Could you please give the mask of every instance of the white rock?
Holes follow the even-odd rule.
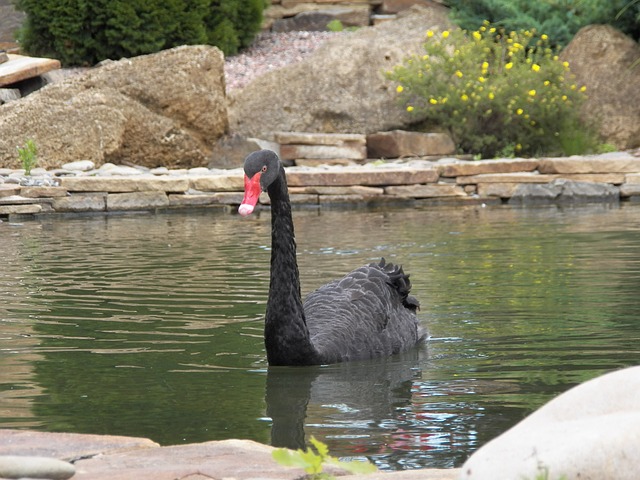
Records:
[[[637,480],[640,476],[640,366],[609,373],[577,386],[554,399],[512,428],[475,452],[462,467],[461,480],[535,479],[542,474],[544,478],[572,480],[596,479]]]
[[[120,176],[137,175],[145,173],[139,169],[132,167],[115,165],[110,163],[106,163],[100,167],[97,171],[98,175],[109,175]]]
[[[87,171],[92,170],[96,167],[93,161],[87,160],[81,160],[72,162],[66,163],[61,167],[65,170],[78,171]]]
[[[189,175],[209,175],[210,173],[209,169],[205,167],[193,167],[195,168],[190,168],[188,171]]]
[[[0,478],[43,478],[57,480],[64,480],[72,477],[75,473],[75,468],[72,464],[59,460],[45,457],[25,456],[0,456]]]

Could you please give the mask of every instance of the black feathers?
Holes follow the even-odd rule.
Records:
[[[246,159],[245,170],[248,177],[262,171],[261,184],[268,192],[271,202],[272,226],[272,246],[269,296],[265,321],[265,343],[269,365],[301,365],[324,364],[392,355],[407,350],[417,344],[424,336],[416,315],[420,303],[410,295],[411,282],[401,267],[382,260],[354,270],[341,279],[329,283],[309,294],[303,304],[301,298],[294,231],[285,173],[279,161],[274,165],[274,152],[260,151],[252,154]]]

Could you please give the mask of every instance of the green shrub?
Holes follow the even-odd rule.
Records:
[[[20,162],[25,172],[25,175],[29,176],[31,174],[31,170],[36,166],[37,162],[37,147],[34,140],[30,139],[25,142],[24,147],[17,147],[17,150]]]
[[[97,0],[90,2],[83,0],[16,0],[16,6],[27,13],[27,19],[19,35],[24,50],[29,54],[59,58],[64,65],[92,65],[104,59],[116,59],[150,53],[184,44],[210,44],[218,46],[227,55],[237,53],[238,49],[248,46],[261,27],[264,5],[264,0]]]
[[[529,156],[543,154],[576,154],[595,147],[597,138],[579,119],[580,106],[585,98],[585,87],[574,84],[568,63],[561,62],[550,47],[547,35],[536,36],[532,31],[506,33],[486,23],[478,30],[470,33],[460,31],[436,33],[429,30],[424,46],[425,54],[411,56],[388,73],[388,78],[397,83],[400,103],[416,115],[416,121],[424,119],[425,127],[439,127],[449,132],[461,151],[479,154],[484,158],[509,155]]]
[[[448,0],[448,4],[452,9],[452,18],[461,28],[470,30],[486,20],[507,30],[535,29],[542,32],[547,32],[553,45],[563,46],[567,44],[581,27],[594,23],[609,24],[638,40],[640,36],[640,2],[636,0],[546,0]]]

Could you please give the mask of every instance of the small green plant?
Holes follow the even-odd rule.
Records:
[[[378,469],[374,465],[367,461],[342,461],[331,456],[330,457],[327,445],[311,436],[310,441],[315,451],[310,448],[305,450],[299,449],[295,451],[289,450],[284,448],[275,450],[272,455],[275,460],[281,465],[302,468],[308,473],[311,479],[318,480],[327,480],[335,478],[327,473],[323,473],[323,463],[329,463],[355,474],[362,474],[375,472]]]
[[[326,26],[327,30],[333,32],[339,32],[346,31],[350,32],[358,30],[358,27],[354,26],[345,27],[343,23],[338,19],[332,19]]]
[[[344,30],[344,26],[341,21],[337,19],[332,19],[326,26],[327,29],[332,32],[340,32]]]
[[[427,32],[423,55],[412,55],[386,75],[395,83],[401,104],[423,124],[423,128],[442,128],[449,132],[462,152],[475,154],[479,152],[484,159],[501,154],[529,156],[539,154],[565,154],[584,153],[595,148],[597,137],[592,128],[583,124],[579,116],[580,108],[586,97],[586,87],[577,85],[570,72],[568,62],[560,60],[545,34],[538,35],[535,31],[506,32],[485,22],[478,30],[471,32],[461,31]]]
[[[31,174],[31,170],[36,166],[37,162],[37,147],[35,143],[32,139],[28,139],[25,143],[24,147],[17,147],[18,155],[22,166],[27,176]]]

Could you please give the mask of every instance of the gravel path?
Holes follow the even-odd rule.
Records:
[[[259,34],[251,47],[237,55],[228,57],[225,62],[225,74],[227,91],[243,87],[258,76],[268,72],[300,61],[311,53],[327,40],[336,36],[349,34],[349,32],[322,32],[296,31],[284,33],[263,33]]]

